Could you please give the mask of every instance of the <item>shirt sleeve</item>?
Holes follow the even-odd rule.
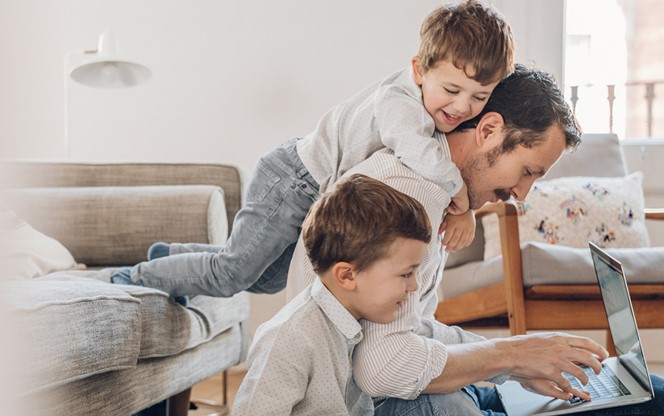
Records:
[[[356,384],[367,394],[373,397],[379,397],[386,396],[409,400],[417,398],[423,389],[427,387],[431,380],[441,374],[447,359],[447,350],[444,344],[439,341],[419,335],[412,330],[390,331],[384,327],[390,325],[364,321],[363,326],[365,333],[365,339],[356,348],[353,358],[353,374]]]
[[[404,87],[394,86],[388,86],[377,95],[374,110],[376,125],[383,144],[394,152],[401,162],[418,174],[441,187],[451,196],[456,195],[461,188],[462,180],[459,170],[452,161],[448,152],[438,141],[432,138],[435,128],[434,121],[426,111],[420,98],[412,97]]]
[[[248,371],[238,391],[232,413],[236,416],[244,416],[263,415],[272,416],[291,415],[294,406],[304,399],[307,388],[310,367],[307,363],[311,360],[311,356],[304,346],[309,344],[296,334],[273,333],[257,337],[257,342],[253,345],[248,357]]]

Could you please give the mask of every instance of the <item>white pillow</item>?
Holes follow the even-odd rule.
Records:
[[[20,218],[0,202],[0,262],[2,263],[3,277],[27,279],[42,276],[51,272],[76,268],[76,263],[70,252],[60,243],[56,240],[36,230]]]
[[[635,172],[623,177],[565,177],[549,180],[538,181],[523,202],[517,202],[520,242],[533,241],[579,248],[586,248],[590,240],[601,247],[614,248],[632,248],[649,246],[649,239],[645,225],[644,200],[642,185],[643,176],[641,172]],[[501,255],[501,251],[497,217],[493,214],[482,218],[485,235],[485,247],[484,260]]]

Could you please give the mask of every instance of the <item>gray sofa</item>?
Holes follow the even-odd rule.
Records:
[[[86,269],[61,271],[31,279],[2,279],[2,291],[8,306],[18,377],[13,384],[19,392],[20,412],[27,415],[130,415],[173,397],[185,397],[185,404],[179,412],[172,407],[169,414],[186,414],[187,392],[191,386],[244,360],[248,346],[247,340],[249,305],[247,293],[241,293],[230,299],[195,296],[185,309],[162,292],[149,288],[109,284],[113,267],[132,265],[145,259],[148,246],[155,241],[171,241],[219,244],[224,242],[235,214],[241,205],[241,178],[237,168],[224,165],[183,164],[92,164],[14,163],[4,167],[11,171],[12,183],[5,196],[15,211],[34,228],[60,241]]]

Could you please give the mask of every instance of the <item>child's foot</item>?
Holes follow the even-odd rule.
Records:
[[[113,284],[134,285],[140,285],[140,284],[131,280],[131,267],[123,267],[118,269],[111,275],[111,281]],[[177,296],[172,298],[175,302],[185,307],[187,307],[189,303],[189,296]]]
[[[162,242],[156,242],[151,245],[148,250],[147,255],[147,260],[151,260],[163,257],[169,256],[170,252],[170,245],[166,243]]]
[[[131,267],[123,267],[118,269],[111,275],[111,283],[115,284],[134,285],[138,285],[131,280]]]

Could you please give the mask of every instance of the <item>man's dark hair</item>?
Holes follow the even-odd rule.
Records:
[[[560,126],[565,136],[567,148],[576,148],[580,142],[581,129],[562,93],[551,75],[543,71],[529,68],[521,64],[516,64],[514,72],[497,85],[481,113],[476,117],[461,124],[457,130],[475,128],[484,114],[494,112],[501,114],[505,122],[506,136],[500,149],[501,153],[510,152],[518,146],[529,148],[535,147],[544,139],[543,133],[555,123]]]

